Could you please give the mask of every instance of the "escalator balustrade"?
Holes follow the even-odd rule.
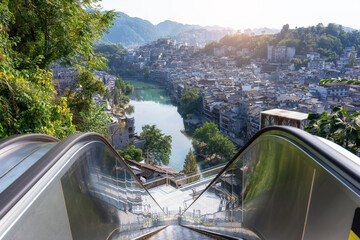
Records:
[[[356,214],[360,205],[360,163],[359,158],[331,142],[290,127],[271,127],[261,131],[251,139],[197,197],[184,206],[173,207],[182,210],[174,215],[164,210],[136,177],[122,158],[101,135],[92,133],[76,134],[62,141],[43,135],[28,135],[2,140],[0,144],[0,239],[72,239],[76,240],[89,239],[267,239],[357,239],[360,227],[360,214]]]

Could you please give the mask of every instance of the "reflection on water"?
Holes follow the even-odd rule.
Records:
[[[169,166],[170,166],[179,171],[182,170],[186,155],[192,147],[190,138],[182,133],[184,129],[184,125],[182,117],[177,111],[177,107],[171,102],[171,98],[164,88],[156,88],[158,85],[151,83],[131,80],[133,81],[128,81],[136,88],[131,98],[130,104],[134,106],[134,112],[127,115],[135,118],[135,128],[137,133],[140,134],[142,130],[141,127],[147,124],[155,124],[164,134],[172,136],[172,152],[170,158]]]

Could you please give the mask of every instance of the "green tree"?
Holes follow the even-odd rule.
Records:
[[[118,44],[111,44],[113,45],[105,44],[98,44],[100,45],[96,45],[94,49],[94,53],[99,54],[100,54],[108,60],[107,65],[108,71],[109,69],[112,74],[116,74],[117,72],[117,66],[116,64],[117,60],[127,53],[127,51],[122,45]]]
[[[106,110],[105,106],[101,107],[96,106],[95,102],[93,100],[93,95],[97,93],[101,95],[105,95],[105,90],[103,82],[96,79],[90,71],[84,69],[76,76],[76,84],[70,92],[68,96],[70,109],[73,115],[73,123],[76,127],[78,131],[93,131],[98,132],[101,134],[106,135],[107,132],[105,128],[106,124],[109,122],[110,116],[106,116],[105,110]],[[105,121],[101,122],[100,119]],[[96,126],[97,123],[100,126]],[[98,120],[95,118],[99,118]]]
[[[334,51],[329,49],[319,48],[318,51],[321,55],[323,60],[328,61],[336,61],[339,57],[339,55]]]
[[[325,34],[321,36],[318,42],[318,47],[323,49],[327,49],[332,51],[338,54],[341,54],[343,50],[343,47],[341,42],[340,39],[332,35],[329,35]]]
[[[210,157],[214,155],[212,166],[213,165],[223,162],[229,161],[234,156],[236,147],[230,140],[222,135],[214,122],[207,122],[201,127],[196,129],[193,135],[193,141],[192,143],[195,150],[195,154],[199,156]]]
[[[236,66],[238,67],[242,67],[244,65],[250,64],[251,62],[251,58],[249,57],[238,57],[236,60]]]
[[[360,111],[357,111],[350,115],[348,113],[348,109],[341,106],[337,106],[332,109],[331,113],[324,112],[323,114],[310,113],[308,117],[309,123],[304,130],[310,133],[328,139],[353,152],[359,151],[360,145]],[[320,84],[326,84],[334,82],[344,82],[348,84],[360,85],[360,81],[357,79],[322,79]]]
[[[56,92],[52,84],[52,73],[39,67],[23,70],[15,69],[18,59],[13,49],[15,44],[14,39],[9,38],[8,28],[9,24],[14,22],[15,20],[7,5],[7,1],[0,2],[0,100],[0,138],[7,137],[15,134],[34,133],[42,133],[51,135],[61,139],[75,132],[75,128],[72,122],[72,115],[67,105],[67,99],[56,96]]]
[[[99,106],[97,106],[95,102],[91,102],[91,103],[88,110],[74,114],[74,117],[79,117],[77,118],[81,121],[76,124],[76,129],[81,132],[96,132],[106,137],[108,137],[108,125],[111,121],[111,115],[108,114],[104,111],[106,111],[106,107],[105,105]]]
[[[72,115],[67,105],[67,98],[54,97],[55,93],[51,80],[51,74],[46,71],[38,69],[26,70],[20,71],[15,69],[1,61],[0,66],[0,138],[8,137],[15,134],[36,133],[42,133],[54,136],[61,139],[75,132],[75,127],[72,122]]]
[[[124,104],[129,102],[130,100],[129,96],[130,97],[134,90],[134,88],[129,82],[125,83],[121,77],[118,77],[115,82],[115,86],[112,93],[112,100],[114,105],[124,105]]]
[[[206,44],[203,51],[208,55],[213,55],[214,53],[214,48],[218,47],[219,45],[216,41],[212,41],[212,42]]]
[[[129,145],[131,146],[127,146],[124,150],[118,150],[119,154],[125,158],[128,159],[134,160],[138,162],[144,160],[143,153],[143,151],[141,149],[137,148],[133,145]]]
[[[360,147],[360,112],[356,112],[351,115],[348,114],[348,109],[340,106],[335,106],[330,113],[325,112],[321,114],[311,113],[308,115],[309,123],[304,130],[310,133],[330,140],[351,151],[355,153]]]
[[[190,150],[188,154],[186,156],[182,172],[189,175],[189,174],[193,174],[198,173],[198,170],[195,157],[192,152],[191,147]],[[200,176],[195,176],[188,179],[187,183],[195,181],[200,179]]]
[[[294,63],[296,71],[297,70],[298,70],[302,67],[307,67],[307,64],[311,61],[308,59],[302,59],[304,60],[297,58],[293,58],[292,60],[291,58],[291,63]]]
[[[109,29],[116,14],[112,11],[102,12],[97,4],[100,0],[63,0],[41,1],[30,0],[26,1],[20,0],[4,0],[15,21],[8,23],[9,34],[10,38],[16,39],[18,43],[12,47],[18,57],[18,68],[28,68],[35,66],[45,69],[53,62],[59,60],[68,65],[73,65],[80,62],[82,65],[86,64],[93,67],[98,67],[103,66],[104,60],[95,54],[93,50],[94,43],[99,40],[104,31]]]
[[[143,74],[144,79],[148,79],[150,74],[150,69],[148,65],[145,69],[144,73]]]
[[[102,94],[103,87],[99,81],[95,81],[92,75],[93,68],[103,67],[105,59],[93,53],[94,42],[111,26],[111,22],[115,15],[113,12],[103,12],[95,5],[99,0],[82,1],[78,0],[29,1],[13,0],[5,0],[0,3],[0,105],[1,113],[0,120],[1,138],[14,134],[28,133],[32,132],[49,134],[62,139],[76,131],[100,129],[94,123],[95,118],[105,113],[104,109],[95,105],[92,99],[94,93]],[[48,67],[55,61],[73,66],[77,73],[77,88],[70,93],[67,98],[57,96],[51,80],[52,74]]]
[[[142,127],[142,131],[140,135],[141,137],[145,139],[145,145],[144,149],[146,154],[147,160],[151,160],[149,161],[156,164],[163,164],[168,165],[169,163],[170,156],[171,152],[171,149],[172,137],[168,135],[164,135],[156,126],[157,125],[146,125]]]
[[[195,88],[188,90],[185,84],[181,99],[180,100],[180,107],[182,111],[186,114],[193,114],[200,105],[202,100],[201,96],[198,92],[198,90],[199,89]]]
[[[356,65],[356,52],[354,48],[351,52],[349,59],[349,64],[346,66],[351,67],[357,66]]]
[[[104,95],[107,100],[109,101],[111,98],[111,94],[109,90],[110,89],[106,89],[105,91],[105,95]]]

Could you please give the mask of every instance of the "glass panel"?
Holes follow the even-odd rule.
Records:
[[[300,149],[285,139],[275,136],[262,136],[250,145],[218,179],[185,211],[181,220],[182,224],[222,234],[248,239],[286,239],[289,235],[299,240],[302,235],[313,173],[312,159]]]
[[[154,230],[167,223],[161,219],[165,215],[157,204],[142,187],[128,169],[104,143],[100,142],[93,142],[88,144],[74,156],[75,162],[61,180],[72,234],[74,240],[83,239],[132,239],[146,233]]]
[[[52,148],[57,144],[55,143],[38,143],[32,142],[30,143],[18,144],[8,149],[0,155],[0,193],[2,192],[12,183],[24,173],[36,162]]]

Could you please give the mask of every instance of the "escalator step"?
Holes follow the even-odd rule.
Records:
[[[149,238],[149,240],[196,240],[200,240],[215,239],[205,235],[188,229],[177,225],[171,225],[166,228],[158,233]]]

